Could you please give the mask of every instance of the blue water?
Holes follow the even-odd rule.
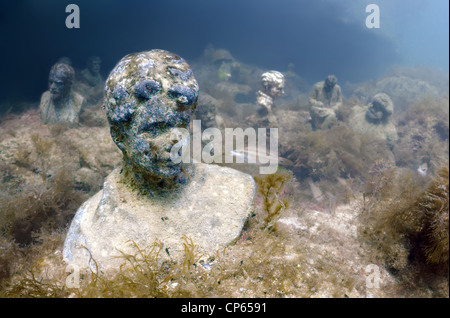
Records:
[[[257,65],[263,68],[286,70],[289,63],[294,63],[296,72],[309,83],[314,83],[330,73],[336,74],[342,82],[358,82],[376,78],[382,75],[394,64],[411,66],[426,65],[448,72],[449,65],[448,32],[448,0],[413,0],[409,1],[391,0],[323,0],[315,1],[293,0],[189,0],[150,1],[128,0],[21,0],[7,0],[1,2],[0,19],[0,55],[3,63],[0,75],[0,102],[7,100],[22,100],[36,101],[47,86],[48,71],[53,63],[62,56],[69,56],[79,68],[83,67],[88,56],[97,55],[103,59],[102,71],[106,77],[109,71],[121,57],[132,52],[158,48],[174,51],[188,60],[199,57],[206,45],[211,43],[218,47],[226,47],[237,60]],[[64,11],[69,3],[77,4],[80,9],[80,29],[68,29],[64,23],[68,14]],[[380,29],[368,29],[364,23],[368,15],[364,9],[371,3],[378,4],[380,11]]]

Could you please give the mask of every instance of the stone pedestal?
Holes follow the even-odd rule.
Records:
[[[237,239],[252,208],[255,184],[251,176],[230,168],[220,167],[215,165],[197,164],[195,174],[187,185],[179,189],[160,196],[144,196],[126,186],[121,180],[120,167],[113,171],[106,179],[103,189],[83,204],[76,213],[68,232],[64,247],[63,255],[66,262],[77,265],[82,268],[88,267],[90,253],[101,269],[120,266],[124,261],[119,251],[136,254],[130,241],[134,241],[140,248],[150,247],[157,240],[162,242],[164,251],[168,251],[171,258],[182,259],[184,250],[182,236],[190,237],[198,247],[198,251],[205,256],[214,255],[218,249]],[[164,257],[170,257],[164,252]]]
[[[55,108],[55,104],[52,100],[51,92],[47,91],[42,94],[39,108],[40,114],[41,123],[46,124],[62,123],[71,124],[78,123],[79,119],[79,114],[83,105],[84,97],[76,92],[72,91],[69,96],[65,104],[60,107],[60,109]]]

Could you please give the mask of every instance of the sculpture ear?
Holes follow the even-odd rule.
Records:
[[[119,141],[114,140],[115,143],[122,152],[125,150],[125,146],[124,145],[122,142],[117,142]]]
[[[389,108],[384,108],[384,113],[385,117],[388,117],[392,115],[393,114],[392,110],[388,109]]]
[[[123,151],[125,150],[125,147],[123,143],[123,136],[117,132],[115,128],[113,127],[111,127],[110,132],[112,138],[114,142],[122,152]]]

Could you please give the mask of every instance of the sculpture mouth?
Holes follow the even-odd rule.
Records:
[[[170,160],[161,161],[157,162],[162,166],[171,167],[179,165],[179,163],[174,163],[172,160],[168,159]]]
[[[51,89],[49,90],[52,95],[60,95],[62,91],[63,90],[57,89]]]

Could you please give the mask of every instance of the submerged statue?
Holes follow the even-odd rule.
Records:
[[[255,116],[251,116],[247,119],[255,125],[266,127],[272,126],[273,127],[277,126],[277,119],[275,114],[276,108],[274,101],[277,98],[281,97],[284,93],[285,82],[285,78],[283,74],[277,71],[272,70],[264,73],[261,76],[261,84],[263,88],[263,91],[259,90],[256,94],[257,95],[256,100],[257,104],[260,106],[256,113],[257,119]]]
[[[104,104],[112,138],[123,154],[123,164],[111,173],[104,182],[103,189],[81,206],[74,217],[65,241],[63,255],[67,262],[87,267],[91,256],[101,268],[120,265],[124,260],[117,257],[124,253],[136,253],[130,242],[134,242],[141,248],[149,247],[157,240],[163,245],[165,256],[178,257],[183,255],[182,236],[189,237],[198,247],[200,253],[213,255],[220,246],[229,244],[238,237],[251,208],[255,187],[252,177],[234,169],[199,163],[194,164],[173,160],[172,147],[176,144],[186,142],[186,138],[173,133],[175,128],[188,130],[192,114],[196,107],[199,91],[198,85],[190,67],[183,58],[162,49],[126,55],[114,68],[107,79]]]
[[[312,128],[317,129],[330,128],[336,121],[336,111],[342,104],[342,95],[340,86],[337,83],[337,78],[333,75],[329,75],[325,80],[315,84],[309,98],[310,112]]]
[[[101,61],[100,57],[96,56],[92,56],[88,58],[86,68],[81,71],[82,80],[87,84],[92,87],[98,86],[99,85],[103,85],[104,82],[102,77],[100,73],[101,65]]]
[[[349,118],[349,126],[356,131],[363,134],[369,134],[386,141],[389,146],[393,146],[398,137],[395,123],[393,118],[394,106],[392,101],[388,95],[384,93],[380,93],[373,96],[368,106],[357,106],[353,107],[352,112]]]
[[[96,56],[90,56],[87,61],[86,68],[79,72],[77,78],[76,85],[75,89],[81,93],[85,96],[87,108],[97,104],[100,108],[100,103],[103,97],[104,85],[104,80],[100,72],[101,66],[101,59]]]
[[[43,93],[41,99],[39,108],[41,123],[45,124],[60,123],[65,123],[72,124],[77,123],[79,119],[79,115],[84,99],[83,97],[72,89],[72,86],[74,78],[74,71],[72,67],[63,63],[57,63],[50,69],[49,80],[49,90]]]
[[[68,56],[64,56],[60,58],[59,58],[57,62],[58,63],[62,63],[73,67],[73,64],[71,58],[67,57]]]

